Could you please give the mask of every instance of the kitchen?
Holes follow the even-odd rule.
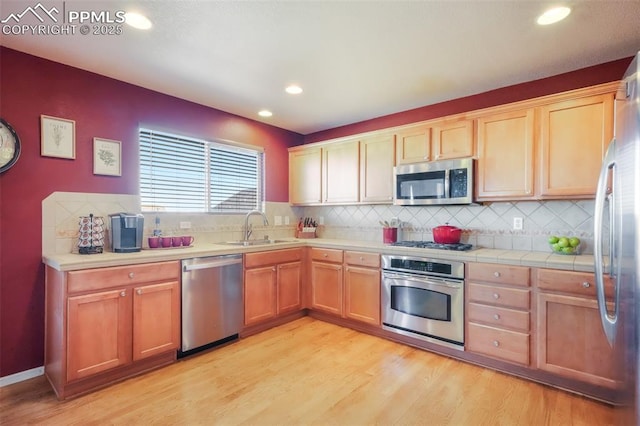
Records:
[[[475,244],[488,248],[547,251],[547,228],[589,238],[592,201],[560,201],[554,202],[522,201],[467,207],[442,209],[358,205],[323,207],[291,207],[288,202],[288,149],[299,145],[486,107],[619,80],[628,64],[630,54],[615,61],[538,81],[425,108],[419,112],[397,117],[395,122],[365,123],[348,128],[314,133],[306,136],[195,104],[2,47],[2,114],[19,132],[23,147],[19,163],[1,176],[2,192],[2,365],[2,377],[43,366],[44,308],[44,268],[41,263],[41,255],[48,244],[69,251],[75,239],[76,225],[68,226],[71,217],[88,214],[101,200],[88,195],[81,201],[63,198],[68,194],[124,194],[111,200],[122,208],[107,211],[133,210],[128,203],[138,193],[137,170],[137,130],[140,124],[191,135],[214,134],[216,138],[245,142],[260,141],[269,155],[267,171],[267,215],[274,218],[270,236],[280,238],[293,236],[295,219],[302,216],[324,217],[326,237],[344,236],[348,239],[381,241],[378,220],[396,218],[411,225],[401,231],[402,239],[428,239],[432,225],[451,221],[451,216],[467,218],[455,224],[463,228],[477,230],[469,236]],[[41,158],[38,148],[40,140],[39,118],[42,113],[76,120],[76,161]],[[103,177],[92,174],[90,140],[97,136],[122,141],[123,178]],[[194,232],[201,229],[205,240],[239,239],[240,220],[221,218],[212,224],[200,216],[161,217],[164,230],[179,231],[181,221],[191,221]],[[62,204],[71,210],[62,214],[62,230],[43,213],[43,202],[52,194],[63,199],[63,203],[52,205],[59,212]],[[521,233],[512,231],[512,217],[523,217],[525,230]],[[283,225],[275,225],[275,216],[282,217]],[[288,216],[291,225],[284,225]]]

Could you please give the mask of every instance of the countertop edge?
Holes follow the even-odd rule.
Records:
[[[290,238],[283,242],[245,247],[211,243],[203,243],[193,247],[169,249],[146,249],[133,253],[120,253],[106,252],[99,254],[83,255],[74,253],[62,254],[42,254],[42,260],[44,264],[60,271],[70,271],[95,268],[132,265],[153,262],[180,260],[190,258],[238,254],[301,247],[310,247],[327,248],[424,257],[435,259],[455,260],[465,262],[479,262],[586,272],[594,272],[594,260],[592,255],[562,255],[542,252],[478,248],[465,252],[392,246],[374,242],[316,238],[317,239],[302,239]]]

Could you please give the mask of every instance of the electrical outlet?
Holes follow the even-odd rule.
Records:
[[[523,218],[521,217],[514,217],[513,220],[513,229],[516,230],[522,230],[523,228]]]
[[[275,226],[281,226],[282,224],[282,216],[274,216],[274,222]]]
[[[187,221],[181,221],[179,225],[180,229],[190,229],[191,227],[191,222]]]
[[[290,224],[290,220],[289,216],[284,216],[284,223],[285,225],[289,225]]]

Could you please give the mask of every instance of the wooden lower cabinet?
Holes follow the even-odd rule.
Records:
[[[175,361],[180,337],[180,274],[179,261],[63,272],[47,266],[45,276],[45,373],[60,399],[80,394],[141,372]]]
[[[312,248],[310,256],[311,260],[311,308],[341,317],[377,326],[381,325],[380,276],[380,255],[375,253]]]
[[[599,386],[615,387],[612,352],[602,329],[595,293],[595,282],[593,274],[587,273],[539,269],[536,274],[537,294],[537,367],[542,370],[564,377]]]
[[[245,326],[255,325],[275,318],[283,314],[302,310],[302,295],[301,291],[302,269],[302,249],[289,249],[245,254],[244,291],[244,322]]]
[[[531,362],[530,355],[531,338],[530,333],[530,304],[529,273],[530,269],[526,267],[478,263],[469,263],[467,267],[467,284],[466,307],[467,329],[466,350],[508,362],[529,366]]]

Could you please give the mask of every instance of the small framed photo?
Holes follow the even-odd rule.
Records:
[[[75,159],[75,121],[43,115],[41,115],[41,156],[45,156],[71,159]]]
[[[121,142],[118,141],[100,138],[93,138],[93,174],[100,175],[121,176]]]

